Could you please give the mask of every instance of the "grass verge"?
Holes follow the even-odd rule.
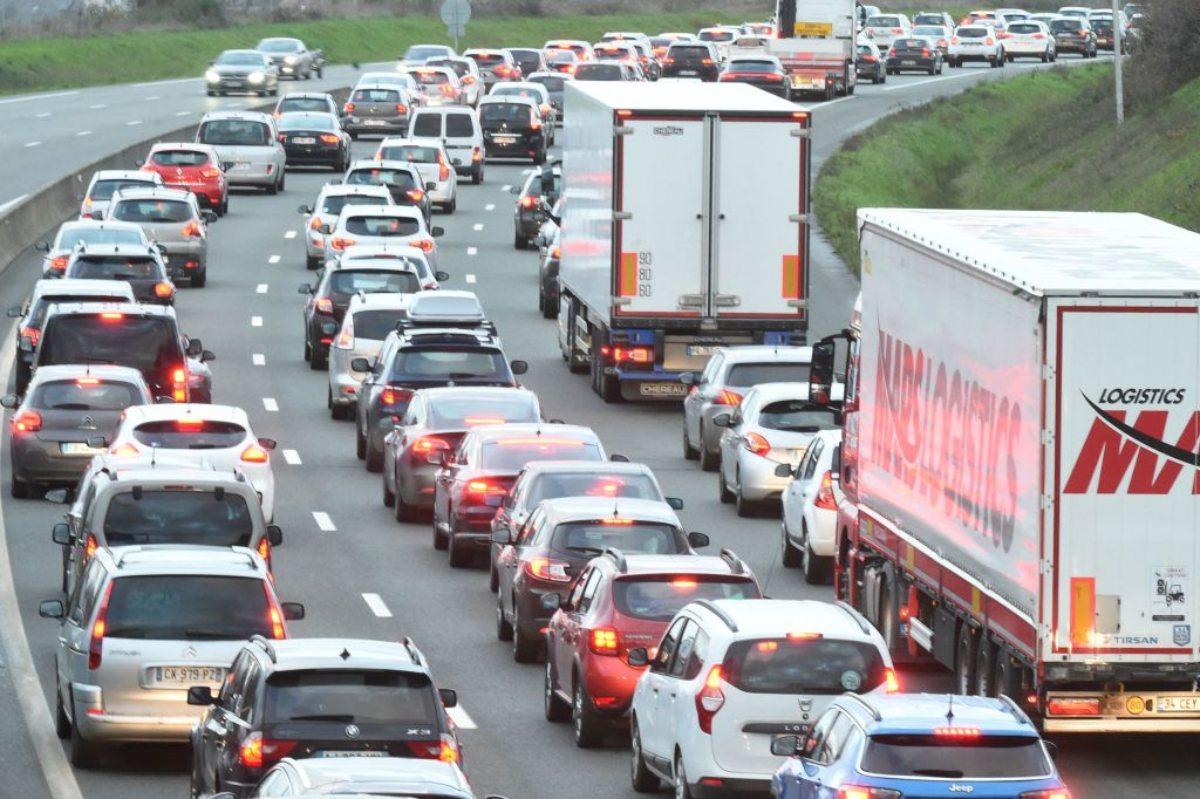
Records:
[[[398,57],[411,43],[450,43],[443,24],[434,17],[378,17],[271,24],[258,24],[207,30],[140,31],[85,37],[52,37],[0,42],[0,94],[199,76],[221,50],[253,47],[261,37],[283,35],[300,37],[311,47],[322,48],[331,63],[382,61]],[[741,21],[746,12],[699,8],[683,12],[658,12],[552,16],[532,18],[489,17],[472,20],[459,46],[541,46],[547,39],[559,37],[580,38],[595,41],[607,30],[642,30],[652,34],[667,30],[693,30],[716,23]]]
[[[896,207],[1123,211],[1140,212],[1200,231],[1200,114],[1200,80],[1192,81],[1161,102],[1133,113],[1119,129],[1114,120],[1111,66],[1037,71],[1018,78],[983,84],[960,95],[891,116],[852,138],[823,166],[814,194],[815,209],[824,231],[843,260],[858,272],[857,208]]]

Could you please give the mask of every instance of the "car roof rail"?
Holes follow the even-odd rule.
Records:
[[[602,557],[608,557],[613,559],[620,573],[626,573],[628,569],[627,561],[623,552],[614,547],[605,547],[602,553]]]
[[[873,630],[863,615],[846,601],[838,600],[835,604],[847,614],[860,628],[863,633],[869,635]]]
[[[256,644],[263,649],[273,664],[277,663],[277,653],[271,641],[261,634],[255,634],[249,638],[249,643]]]
[[[719,553],[719,557],[728,564],[733,574],[743,575],[748,573],[748,568],[744,561],[730,548],[722,548]]]
[[[424,659],[421,652],[413,641],[410,636],[405,636],[402,641],[403,645],[416,665],[425,665]]]
[[[694,600],[694,603],[704,608],[719,618],[733,633],[737,633],[739,630],[738,626],[732,617],[725,611],[714,604],[712,600],[704,599]]]
[[[1028,717],[1025,713],[1017,704],[1013,699],[1006,694],[1001,694],[999,698],[1007,711],[1020,723],[1027,725],[1031,723]]]
[[[882,721],[882,717],[878,709],[859,694],[850,692],[846,692],[842,696],[847,698],[851,698],[855,700],[870,713],[873,719],[877,722]]]

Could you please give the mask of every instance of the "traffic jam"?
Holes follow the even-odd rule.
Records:
[[[42,279],[9,316],[17,320],[8,438],[10,504],[57,504],[38,614],[57,631],[49,690],[55,731],[77,771],[123,770],[121,752],[184,748],[191,799],[348,795],[474,799],[472,763],[504,768],[477,747],[461,693],[480,706],[510,693],[541,704],[546,725],[604,764],[598,790],[696,797],[892,799],[957,796],[1070,799],[1055,744],[1076,735],[1200,731],[1195,535],[1197,418],[1190,395],[1200,389],[1199,235],[1138,214],[860,209],[861,285],[852,313],[833,336],[809,335],[816,295],[810,271],[812,106],[903,72],[1000,67],[1021,56],[1051,61],[1077,44],[1051,32],[1087,30],[1080,58],[1094,57],[1093,11],[893,14],[847,2],[797,0],[772,21],[656,35],[614,31],[595,41],[556,39],[539,48],[411,47],[390,71],[363,72],[347,94],[302,90],[325,67],[323,53],[288,37],[218,54],[204,76],[205,94],[268,97],[266,110],[212,110],[186,140],[154,142],[136,168],[95,172],[74,218],[41,243]],[[195,335],[196,309],[238,265],[210,257],[230,220],[291,229],[268,269],[301,277],[292,321],[278,333],[326,396],[306,424],[336,441],[338,477],[371,487],[372,526],[438,554],[432,581],[465,569],[491,599],[470,609],[429,607],[413,583],[396,615],[419,613],[447,628],[478,614],[528,684],[443,685],[431,636],[350,637],[302,601],[322,575],[288,570],[290,552],[317,540],[279,524],[299,499],[287,484],[307,431],[262,437],[287,390],[253,408],[224,404],[221,361],[240,358],[271,370],[248,343],[214,353]],[[460,251],[442,245],[461,205],[486,195],[508,215],[531,281],[521,291],[531,333],[499,328]],[[654,471],[571,418],[590,399],[636,425],[679,430],[672,468]],[[537,363],[595,395],[565,400],[522,383],[532,367],[515,343],[551,340],[562,360]],[[690,531],[673,487],[684,470],[704,474],[727,512]],[[757,573],[725,540],[751,519],[775,519],[770,569]],[[281,192],[297,199],[283,222],[257,209]],[[322,556],[395,559],[346,542]],[[352,536],[325,513],[311,513],[322,535]],[[396,621],[380,594],[362,594],[377,619]],[[504,732],[536,747],[543,734],[514,723]],[[788,581],[812,588],[803,600],[774,597]],[[1134,270],[1092,256],[1120,251]]]

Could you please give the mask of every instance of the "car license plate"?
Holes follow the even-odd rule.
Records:
[[[494,142],[500,144],[512,144],[517,141],[517,137],[514,135],[496,135],[492,137]]]
[[[913,60],[902,60],[901,63],[902,66],[915,66],[917,61]]]
[[[639,395],[649,397],[668,397],[685,396],[688,392],[690,387],[678,382],[644,382],[639,384]]]
[[[695,70],[682,70],[678,72],[678,75],[683,76],[696,76],[699,72]]]
[[[149,683],[154,686],[179,687],[185,687],[201,684],[219,684],[224,678],[226,669],[218,666],[156,666],[149,669]]]
[[[364,750],[321,750],[314,753],[312,757],[325,758],[371,757],[388,757],[388,751]]]
[[[1200,696],[1169,696],[1167,697],[1158,697],[1156,701],[1156,710],[1159,712],[1200,712]]]
[[[710,356],[714,354],[717,349],[724,345],[714,344],[712,345],[688,345],[686,348],[686,354],[690,357]]]
[[[293,144],[304,145],[310,145],[315,144],[315,138],[311,137],[297,137],[292,140]]]
[[[83,455],[92,456],[105,452],[104,448],[95,448],[91,447],[85,442],[61,442],[60,447],[61,453],[65,455]]]

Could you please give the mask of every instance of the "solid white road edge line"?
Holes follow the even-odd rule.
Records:
[[[337,527],[333,522],[328,513],[319,511],[313,511],[312,515],[319,529],[324,532],[330,532],[337,531]]]
[[[60,92],[47,94],[33,95],[0,100],[0,105],[4,105],[30,101],[34,101],[62,97],[73,96],[80,93],[77,91]]]
[[[23,194],[0,205],[0,214],[2,214],[10,208],[15,206],[28,197],[28,194]]]
[[[8,550],[3,515],[3,500],[0,498],[0,638],[5,652],[8,669],[35,753],[53,799],[84,799],[55,731],[49,707],[43,700],[43,691],[21,619]],[[0,384],[7,385],[15,352],[15,335],[9,335],[0,354]],[[5,435],[0,442],[0,456],[8,443]]]
[[[478,729],[478,726],[468,714],[464,708],[460,706],[450,708],[446,709],[446,713],[454,723],[457,728],[467,730]]]
[[[361,596],[375,616],[379,618],[392,618],[393,615],[378,593],[362,593]]]

